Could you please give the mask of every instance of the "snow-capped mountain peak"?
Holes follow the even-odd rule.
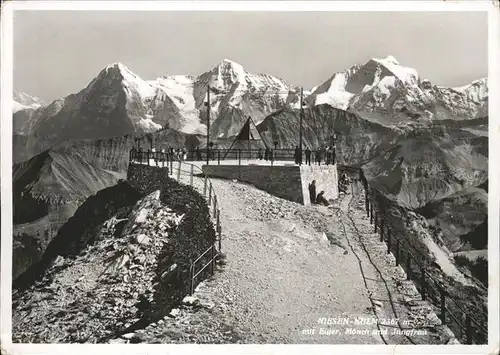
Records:
[[[418,80],[419,76],[416,70],[412,68],[402,66],[393,56],[390,55],[383,59],[373,58],[371,59],[382,65],[395,75],[401,81],[406,84],[415,84]]]
[[[385,122],[419,118],[434,119],[459,119],[481,117],[487,114],[487,102],[488,92],[486,79],[477,80],[466,86],[455,88],[447,88],[435,86],[428,79],[420,80],[417,70],[401,65],[395,57],[390,55],[384,58],[372,58],[363,65],[356,65],[344,71],[335,73],[332,77],[314,89],[307,101],[316,105],[327,104],[337,108],[354,111],[360,113],[368,113],[371,118],[377,119],[382,118]]]
[[[237,84],[245,85],[246,83],[247,72],[240,64],[228,59],[224,59],[219,65],[212,70],[214,74],[211,79],[211,83],[212,87],[223,90],[227,90],[231,88],[232,85]]]
[[[127,66],[120,62],[116,62],[106,66],[101,72],[98,76],[99,79],[104,77],[112,79],[116,79],[122,82],[122,85],[127,93],[127,94],[131,95],[132,90],[137,92],[142,99],[151,98],[156,94],[156,88],[148,82],[144,80],[138,75],[131,71]]]

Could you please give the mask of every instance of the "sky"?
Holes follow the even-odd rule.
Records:
[[[191,12],[71,11],[18,11],[14,15],[14,89],[36,96],[47,102],[80,91],[108,64],[120,62],[144,79],[150,80],[162,75],[186,74],[197,75],[210,70],[226,58],[239,63],[250,73],[264,73],[282,78],[292,85],[302,86],[307,90],[322,83],[334,73],[365,62],[374,57],[383,58],[392,55],[404,66],[415,68],[422,79],[428,79],[437,85],[456,87],[465,85],[474,80],[487,76],[488,59],[487,50],[487,14],[483,12],[250,12]]]

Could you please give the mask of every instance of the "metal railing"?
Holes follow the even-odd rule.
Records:
[[[209,159],[209,164],[217,162],[217,164],[225,160],[238,160],[242,162],[250,160],[285,161],[295,161],[295,149],[282,148],[278,149],[269,149],[266,153],[266,149],[238,149],[234,148],[230,149],[223,148],[211,149],[208,151]],[[185,151],[185,159],[182,152],[166,150],[167,151],[138,150],[134,148],[129,154],[143,157],[145,162],[149,156],[149,159],[161,159],[171,161],[207,161],[207,150],[203,148],[198,150],[191,150]],[[334,153],[328,154],[323,149],[317,154],[317,150],[310,150],[308,154],[306,150],[302,150],[302,163],[305,164],[310,160],[311,164],[317,163],[324,164],[334,164],[336,157]]]
[[[295,149],[287,149],[283,148],[277,149],[270,149],[266,151],[265,149],[230,149],[222,148],[220,149],[213,149],[209,150],[209,161],[216,162],[219,166],[221,161],[228,160],[238,160],[240,164],[246,160],[264,160],[273,162],[274,161],[295,161]],[[320,162],[322,164],[334,164],[335,160],[335,154],[329,155],[324,151],[317,155],[315,149],[306,154],[306,150],[302,150],[302,156],[301,160],[302,164],[306,164],[307,161],[313,164]],[[187,160],[194,161],[206,161],[207,153],[207,149],[201,149],[197,150],[189,150],[187,153]]]
[[[206,199],[209,210],[211,209],[210,216],[216,228],[216,241],[211,245],[194,260],[190,260],[189,275],[189,294],[192,295],[197,284],[196,282],[209,265],[212,276],[215,271],[215,265],[216,259],[220,256],[222,249],[222,229],[220,221],[220,208],[216,194],[214,190],[212,182],[208,176],[196,165],[179,160],[174,162],[173,157],[167,153],[148,151],[142,151],[130,150],[130,162],[154,166],[161,168],[166,168],[170,177],[180,183],[202,190],[203,195]],[[195,185],[195,179],[202,180],[201,186]],[[203,262],[204,264],[200,267]]]
[[[473,315],[465,309],[458,298],[451,295],[442,281],[437,280],[438,272],[430,266],[431,262],[425,254],[419,251],[412,245],[408,236],[403,233],[396,233],[391,221],[395,218],[388,215],[388,208],[384,209],[381,204],[377,203],[377,199],[386,199],[376,189],[369,187],[360,168],[346,167],[346,170],[358,170],[365,194],[365,209],[371,223],[374,227],[374,232],[380,234],[380,240],[387,244],[387,254],[392,254],[395,258],[395,264],[402,267],[406,273],[408,280],[412,280],[418,288],[423,300],[429,299],[431,304],[438,309],[439,317],[442,323],[448,325],[458,339],[467,344],[487,344],[487,328],[474,318],[487,319],[487,314],[480,312]]]

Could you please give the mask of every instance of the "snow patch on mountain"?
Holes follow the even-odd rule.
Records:
[[[342,109],[347,109],[348,106],[351,99],[354,95],[351,93],[345,90],[347,83],[348,78],[346,73],[336,73],[333,77],[329,86],[326,92],[317,95],[315,105],[325,104],[329,104],[335,107]]]
[[[142,99],[150,98],[156,95],[156,88],[149,83],[144,80],[134,73],[127,67],[121,63],[118,62],[108,65],[105,69],[107,73],[110,70],[118,70],[123,78],[122,84],[126,91],[130,94],[130,88],[135,89]]]
[[[385,67],[389,70],[400,80],[404,83],[410,84],[414,84],[418,82],[418,74],[416,70],[412,68],[401,66],[397,60],[393,56],[389,55],[389,56],[383,59],[371,58]]]
[[[140,125],[143,129],[144,131],[149,132],[153,132],[158,130],[162,128],[163,127],[159,124],[155,123],[152,119],[154,119],[152,115],[147,114],[145,118],[140,117],[136,124]]]
[[[176,75],[172,76],[164,76],[157,79],[151,83],[167,94],[173,101],[179,110],[183,118],[183,127],[182,131],[185,133],[197,133],[201,134],[206,133],[206,125],[200,123],[200,111],[196,106],[194,95],[194,84],[195,78],[187,75]]]
[[[13,96],[13,112],[17,112],[17,111],[26,109],[30,109],[34,110],[45,105],[45,103],[39,98],[35,96],[30,95],[24,92],[14,91]]]

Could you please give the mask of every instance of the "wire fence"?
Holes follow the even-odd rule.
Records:
[[[467,344],[487,344],[487,314],[476,309],[473,315],[470,310],[466,310],[468,300],[464,300],[451,293],[449,287],[447,287],[440,271],[435,268],[427,253],[423,250],[423,246],[418,246],[418,240],[410,238],[401,228],[402,216],[396,212],[398,208],[377,190],[369,186],[360,168],[346,167],[351,172],[357,170],[364,188],[365,198],[365,210],[376,233],[380,236],[380,240],[387,244],[387,253],[394,256],[396,265],[402,267],[406,273],[408,280],[412,280],[419,290],[423,300],[428,300],[438,311],[441,322],[449,327],[460,341]]]
[[[144,151],[130,151],[130,162],[163,168],[166,168],[170,177],[180,183],[186,185],[191,186],[200,192],[206,199],[211,219],[214,224],[216,233],[216,241],[211,245],[194,260],[190,260],[189,275],[189,295],[193,294],[196,287],[200,280],[206,277],[208,271],[213,275],[215,272],[215,266],[216,260],[220,257],[222,250],[222,229],[220,221],[220,208],[217,197],[212,182],[208,176],[203,172],[201,168],[193,164],[180,161],[175,161],[166,154],[150,154],[158,152]]]

